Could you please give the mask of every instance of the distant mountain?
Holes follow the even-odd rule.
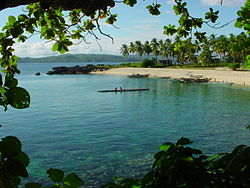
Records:
[[[18,62],[22,63],[37,62],[128,62],[128,61],[132,62],[136,61],[140,61],[140,57],[138,56],[125,56],[127,57],[116,55],[97,54],[66,54],[64,55],[52,56],[40,58],[28,58],[30,57],[24,58],[18,58]]]

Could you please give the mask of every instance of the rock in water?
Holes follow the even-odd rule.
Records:
[[[90,64],[86,66],[79,66],[79,65],[72,67],[64,67],[66,66],[58,67],[54,67],[52,71],[47,72],[48,75],[59,74],[87,74],[91,72],[101,71],[109,69],[107,67],[95,66],[91,64]]]

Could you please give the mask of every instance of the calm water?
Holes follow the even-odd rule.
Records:
[[[143,175],[143,170],[150,168],[153,154],[158,150],[158,146],[164,142],[169,141],[174,142],[182,136],[190,138],[194,142],[193,146],[203,149],[209,155],[220,152],[228,152],[238,144],[250,144],[250,133],[243,128],[250,123],[249,107],[250,103],[250,90],[209,84],[184,84],[176,83],[166,79],[133,79],[122,76],[92,75],[57,75],[49,76],[44,74],[52,67],[64,64],[40,63],[32,64],[20,64],[23,74],[19,75],[20,85],[28,90],[32,97],[31,107],[23,110],[10,109],[6,112],[0,112],[0,122],[3,126],[1,129],[0,136],[15,135],[23,141],[23,150],[28,153],[31,159],[29,170],[33,179],[46,182],[46,169],[53,167],[62,169],[68,172],[74,172],[86,180],[89,187],[110,180],[112,176],[126,176],[130,174],[137,176]],[[97,90],[110,89],[120,86],[131,88],[150,88],[150,91],[125,93],[98,93]],[[37,72],[42,72],[41,77],[33,76]]]

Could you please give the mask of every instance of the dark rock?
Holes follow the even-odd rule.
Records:
[[[38,72],[34,75],[39,76],[42,74],[39,72]]]
[[[79,65],[72,67],[67,67],[63,66],[61,67],[57,67],[51,68],[54,70],[47,72],[48,75],[59,74],[87,74],[91,72],[94,72],[106,70],[109,68],[102,66],[97,66],[90,64],[89,64],[85,66],[79,66]]]

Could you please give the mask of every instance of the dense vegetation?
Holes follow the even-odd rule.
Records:
[[[208,37],[201,41],[190,38],[186,39],[182,39],[177,36],[173,41],[169,39],[164,40],[158,40],[155,38],[150,41],[145,41],[144,43],[140,41],[131,42],[128,44],[123,44],[121,48],[121,55],[128,56],[136,54],[140,56],[145,55],[151,55],[155,56],[155,60],[158,58],[163,59],[170,59],[174,64],[179,65],[183,65],[202,66],[206,67],[213,66],[228,66],[231,68],[232,63],[239,64],[233,67],[238,69],[240,64],[250,68],[249,63],[246,59],[246,57],[250,52],[250,40],[247,34],[243,33],[237,35],[230,34],[229,38],[224,35],[216,36],[214,34]],[[155,61],[155,65],[149,66],[152,67],[157,66],[156,61]],[[158,64],[158,68],[162,66]]]
[[[38,58],[18,58],[18,62],[21,63],[26,62],[24,63],[33,62],[122,62],[131,61],[131,62],[135,61],[139,61],[140,59],[139,57],[135,55],[136,56],[125,57],[117,55],[95,54],[64,54],[66,55],[61,55],[53,56]]]
[[[112,38],[108,35],[102,32],[99,21],[101,19],[105,19],[107,23],[112,24],[116,21],[117,15],[111,13],[110,9],[120,2],[132,7],[138,2],[134,0],[115,1],[111,0],[84,0],[80,1],[74,0],[60,0],[56,1],[52,0],[45,1],[39,0],[31,0],[23,1],[15,0],[11,1],[7,0],[3,0],[0,6],[0,10],[10,7],[14,7],[20,5],[28,5],[26,14],[22,14],[17,17],[9,16],[8,22],[0,34],[0,51],[1,55],[0,64],[3,69],[0,75],[0,104],[6,111],[8,106],[20,109],[29,107],[30,103],[30,95],[24,88],[18,87],[18,81],[15,77],[15,74],[20,72],[17,67],[17,57],[13,55],[15,42],[24,42],[37,31],[41,38],[50,41],[54,41],[53,50],[63,53],[68,52],[68,47],[73,45],[73,39],[85,39],[88,34],[95,36],[95,30],[106,36]],[[170,143],[166,143],[161,146],[161,151],[155,155],[155,161],[151,171],[142,178],[138,180],[132,179],[118,180],[113,183],[109,183],[102,187],[131,187],[135,188],[142,187],[184,187],[188,188],[213,187],[249,187],[250,182],[250,159],[250,148],[242,145],[235,148],[232,153],[219,155],[209,159],[198,150],[183,146],[191,142],[185,138],[181,138],[176,144]],[[17,187],[21,181],[21,177],[28,177],[27,167],[29,163],[29,158],[22,150],[21,142],[15,136],[7,136],[0,141],[0,187],[7,188]],[[187,37],[192,34],[201,42],[205,45],[207,40],[204,32],[198,30],[204,24],[215,23],[218,17],[218,12],[211,9],[206,13],[204,18],[198,18],[192,17],[186,7],[187,3],[180,0],[175,0],[174,8],[176,15],[180,16],[179,22],[180,26],[178,27],[172,25],[164,26],[164,33],[170,35],[176,34],[180,37]],[[69,174],[65,176],[63,171],[58,169],[49,169],[47,172],[51,180],[56,183],[48,187],[68,187],[73,188],[81,186],[85,183],[75,174]],[[250,31],[250,1],[247,0],[245,6],[239,10],[236,26],[245,29],[248,40]],[[161,6],[157,1],[146,7],[152,15],[160,15],[159,7]],[[24,187],[29,188],[39,188],[43,186],[38,183],[29,183]],[[68,10],[68,20],[65,19],[63,10]],[[226,62],[228,57],[223,52],[219,52]],[[208,63],[207,58],[211,58],[204,53],[204,64]],[[180,56],[179,61],[186,62],[186,56]],[[250,60],[249,54],[246,59],[246,64],[248,67]],[[191,43],[191,39],[185,39],[183,44]],[[195,33],[192,32],[195,27]]]

